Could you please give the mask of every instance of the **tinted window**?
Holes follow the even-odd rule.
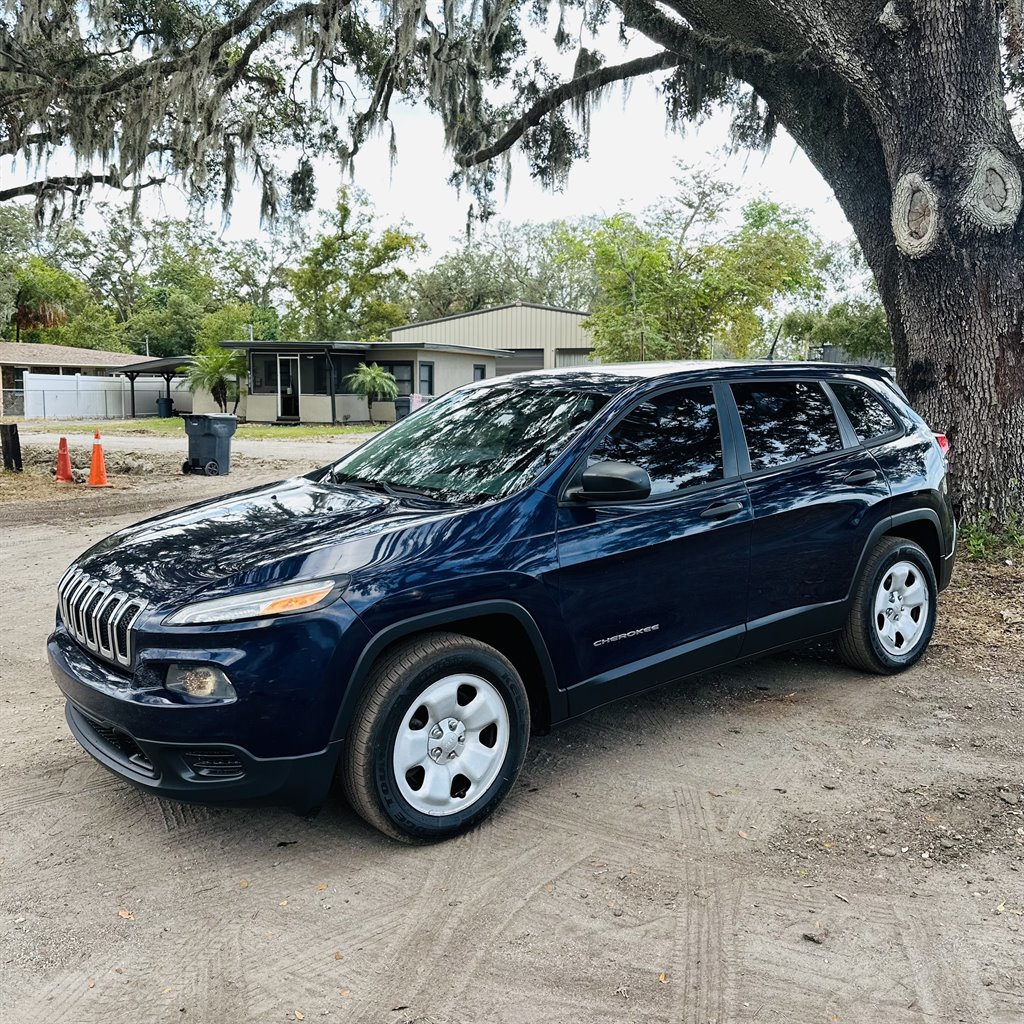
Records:
[[[665,394],[634,407],[599,443],[590,455],[589,464],[604,461],[620,461],[643,467],[651,477],[652,495],[661,495],[723,478],[721,439],[712,388],[699,386]]]
[[[898,425],[886,408],[867,388],[853,384],[835,383],[831,386],[851,422],[860,441],[867,441],[893,432],[898,429]]]
[[[764,382],[732,385],[747,443],[752,471],[763,470],[826,452],[840,450],[842,445],[837,422],[829,399],[818,384],[807,382]]]

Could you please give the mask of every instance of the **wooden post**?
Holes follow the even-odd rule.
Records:
[[[3,452],[3,468],[7,470],[21,472],[23,467],[21,450],[17,424],[0,425],[0,442]]]

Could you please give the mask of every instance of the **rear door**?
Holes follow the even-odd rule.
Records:
[[[753,510],[747,635],[742,653],[751,654],[842,627],[845,616],[845,603],[859,559],[875,523],[886,514],[889,488],[872,455],[861,447],[846,418],[837,416],[837,403],[821,381],[763,379],[731,384],[740,431],[746,442],[743,471]]]
[[[652,478],[652,495],[645,501],[583,505],[562,499],[558,508],[557,533],[559,566],[555,576],[560,603],[576,654],[580,682],[569,691],[570,711],[573,715],[623,695],[738,656],[746,611],[747,567],[751,509],[730,445],[724,445],[714,390],[706,385],[666,390],[637,403],[613,425],[565,482],[571,487],[587,465],[608,460],[642,466]]]

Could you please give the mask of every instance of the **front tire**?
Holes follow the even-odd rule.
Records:
[[[838,655],[851,667],[878,674],[893,674],[909,668],[923,656],[933,633],[936,619],[937,588],[934,569],[928,556],[918,545],[904,538],[886,536],[866,559],[855,588],[846,624],[836,643]]]
[[[514,666],[497,650],[475,639],[448,632],[434,632],[403,641],[384,655],[374,666],[356,710],[340,767],[345,794],[352,807],[370,824],[401,842],[433,842],[462,834],[490,815],[508,794],[522,766],[529,737],[530,719],[526,690]]]

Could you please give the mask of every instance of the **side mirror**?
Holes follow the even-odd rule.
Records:
[[[583,502],[592,501],[637,501],[646,499],[651,493],[651,483],[648,473],[640,467],[628,463],[605,461],[591,466],[583,471],[580,486],[571,489],[565,493],[571,500]]]

